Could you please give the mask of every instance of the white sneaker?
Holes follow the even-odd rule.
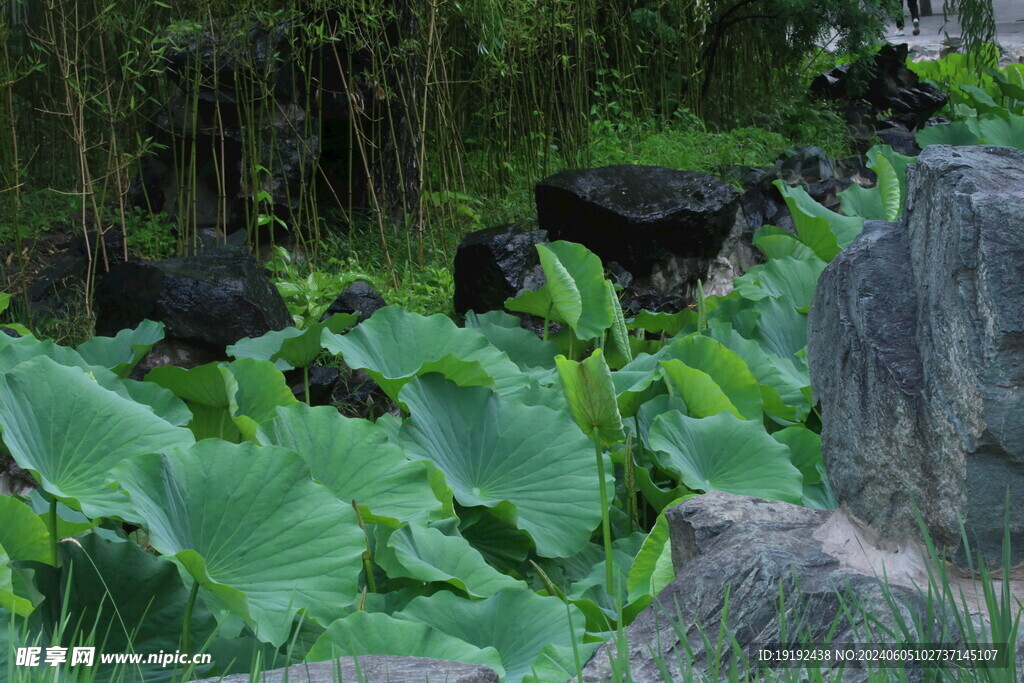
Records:
[[[920,34],[920,24],[919,19],[913,19],[913,35],[917,36],[918,35]]]
[[[905,36],[906,34],[904,29],[902,28],[898,28],[895,33],[896,36]]]

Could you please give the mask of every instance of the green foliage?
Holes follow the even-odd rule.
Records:
[[[956,15],[962,30],[965,50],[974,61],[977,67],[996,66],[998,62],[998,52],[992,49],[996,36],[996,25],[992,0],[943,0],[943,16]]]
[[[908,67],[924,79],[928,80],[948,94],[949,101],[941,113],[954,121],[961,121],[985,114],[995,114],[1005,119],[1012,115],[1024,115],[1024,64],[1011,64],[997,68],[999,49],[995,44],[986,43],[978,48],[983,56],[980,60],[972,54],[952,53],[938,60],[916,62],[908,59]]]
[[[728,297],[705,297],[703,315],[623,317],[597,257],[578,244],[554,243],[540,250],[548,280],[543,309],[562,319],[580,362],[558,355],[559,347],[520,328],[516,318],[500,312],[469,316],[463,328],[442,315],[423,316],[391,306],[358,323],[342,316],[240,342],[231,349],[238,359],[189,369],[155,368],[142,383],[121,378],[160,331],[150,324],[73,350],[35,339],[0,337],[0,427],[13,459],[37,476],[47,512],[34,519],[22,502],[8,498],[12,524],[0,537],[0,601],[30,631],[49,614],[35,605],[33,577],[18,575],[15,561],[42,560],[77,592],[100,575],[120,583],[110,596],[132,619],[145,599],[179,610],[152,623],[152,637],[198,643],[211,638],[211,647],[280,647],[296,632],[311,643],[310,661],[340,654],[390,653],[453,657],[495,665],[510,680],[544,680],[545,672],[573,671],[573,663],[614,628],[626,625],[671,577],[671,554],[661,511],[673,500],[712,489],[821,506],[833,505],[821,472],[820,439],[804,425],[812,405],[805,361],[807,304],[824,260],[796,248],[741,277]],[[324,353],[366,370],[396,403],[396,413],[370,423],[296,401],[280,368],[305,365]],[[789,199],[837,245],[850,239],[860,220],[814,210],[796,193]],[[57,550],[58,528],[73,534],[101,559],[92,572],[79,572],[80,554]],[[59,503],[86,513],[73,529],[60,519]],[[76,598],[75,611],[94,615],[96,605]],[[141,529],[130,539],[120,530],[126,520]],[[604,358],[614,345],[620,361],[610,367]],[[160,556],[152,558],[136,546],[142,540]]]
[[[568,325],[578,338],[591,339],[601,336],[615,321],[615,314],[604,278],[603,267],[598,257],[581,245],[562,241],[535,245],[547,280],[538,290],[526,292],[505,302],[509,310],[532,314],[542,318],[547,322],[551,320]]]
[[[355,601],[360,557],[364,543],[354,509],[311,479],[308,468],[296,452],[270,445],[232,444],[209,438],[188,448],[162,448],[163,454],[148,454],[125,463],[111,474],[129,494],[133,510],[144,520],[152,547],[165,557],[172,558],[223,609],[243,618],[259,639],[279,647],[287,638],[299,609],[325,624],[342,615],[343,608]]]
[[[929,127],[922,130],[916,136],[919,145],[942,144],[957,146],[985,144],[989,145],[1011,147],[1024,150],[1024,115],[1010,115],[1006,118],[993,114],[986,114],[963,121]]]
[[[852,185],[840,194],[841,206],[844,213],[850,216],[857,216],[870,220],[896,221],[902,214],[906,191],[906,166],[915,161],[917,157],[910,157],[894,152],[888,145],[876,145],[867,152],[868,167],[876,172],[877,178],[876,185],[872,188],[864,188],[856,184]]]

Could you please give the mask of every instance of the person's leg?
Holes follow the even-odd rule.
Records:
[[[913,26],[913,35],[920,35],[920,13],[919,11],[918,0],[906,0],[909,7]]]

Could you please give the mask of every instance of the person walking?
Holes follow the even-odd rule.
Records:
[[[913,33],[916,36],[920,34],[920,14],[918,4],[918,0],[907,0],[907,4],[910,10],[910,14],[912,19]],[[896,25],[897,27],[896,36],[905,36],[905,25],[902,10]]]

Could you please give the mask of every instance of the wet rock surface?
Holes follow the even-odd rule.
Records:
[[[322,316],[321,321],[325,320],[332,315],[340,313],[345,314],[358,314],[360,322],[368,318],[379,309],[385,307],[386,303],[381,295],[367,282],[360,280],[347,287],[331,304]]]
[[[518,225],[506,225],[489,228],[472,233],[463,239],[458,248],[454,262],[454,305],[457,313],[462,314],[470,310],[481,313],[491,310],[504,310],[504,299],[518,295],[527,285],[526,278],[531,270],[538,266],[540,260],[534,245],[547,241],[548,233],[543,230],[528,230]]]
[[[712,258],[719,253],[736,220],[740,195],[735,188],[715,177],[692,171],[679,171],[655,166],[618,165],[599,168],[560,172],[539,182],[535,188],[539,224],[553,240],[566,240],[584,244],[606,262],[615,261],[638,277],[646,276],[655,263],[669,256]]]
[[[116,266],[99,280],[96,292],[97,333],[112,336],[122,329],[134,327],[145,318],[164,323],[166,337],[206,346],[219,351],[245,337],[258,337],[269,331],[282,329],[292,322],[283,300],[255,259],[247,252],[231,250],[209,250],[197,256],[145,262],[127,262]]]

